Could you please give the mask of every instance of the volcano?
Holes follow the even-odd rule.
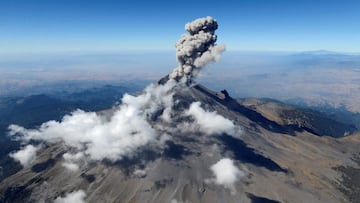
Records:
[[[354,128],[333,120],[279,103],[257,100],[236,100],[225,90],[217,92],[198,84],[193,80],[200,69],[194,62],[200,58],[203,65],[204,60],[214,61],[217,53],[214,34],[217,24],[212,18],[208,17],[186,26],[191,30],[189,36],[192,40],[204,35],[208,36],[205,46],[194,46],[200,50],[180,54],[181,62],[178,68],[172,73],[146,88],[143,93],[136,96],[125,95],[120,105],[110,109],[98,112],[84,112],[79,110],[59,121],[49,121],[35,129],[28,129],[15,125],[9,127],[10,135],[24,143],[23,148],[9,155],[24,165],[23,169],[0,182],[0,202],[181,202],[242,202],[246,203],[307,202],[360,202],[359,163],[359,148],[360,136]],[[187,39],[182,39],[182,45],[186,46]]]

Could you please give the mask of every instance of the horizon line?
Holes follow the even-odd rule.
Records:
[[[69,50],[49,51],[21,52],[0,52],[0,56],[19,56],[23,55],[27,56],[36,55],[46,55],[63,54],[68,55],[68,54],[72,55],[87,54],[140,54],[163,53],[167,53],[172,52],[175,54],[177,53],[173,50],[167,49],[122,49],[124,50],[118,49],[120,50]],[[360,55],[360,51],[338,51],[323,49],[296,50],[262,50],[240,49],[228,49],[223,53],[230,52],[255,53],[282,53],[286,54],[307,53],[309,54],[314,53],[333,54]]]

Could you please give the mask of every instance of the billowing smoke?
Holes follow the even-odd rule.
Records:
[[[81,110],[74,111],[69,115],[64,116],[61,121],[50,121],[43,123],[38,129],[26,129],[17,125],[9,125],[9,134],[24,144],[24,148],[9,155],[26,167],[35,159],[37,152],[43,145],[34,146],[29,143],[48,143],[52,144],[60,142],[72,152],[63,154],[62,166],[71,171],[76,171],[89,160],[97,161],[106,159],[114,162],[120,160],[124,157],[133,157],[141,148],[149,145],[162,148],[166,141],[171,138],[171,134],[175,134],[187,132],[198,132],[208,135],[227,133],[232,134],[236,132],[236,126],[229,120],[219,115],[215,112],[209,112],[201,108],[199,101],[190,105],[190,109],[182,112],[173,112],[173,107],[175,103],[173,96],[177,90],[190,87],[179,81],[184,79],[188,82],[197,75],[201,68],[211,61],[216,61],[224,49],[224,46],[215,45],[216,37],[214,33],[218,26],[216,21],[210,17],[206,17],[187,24],[185,29],[190,33],[183,36],[177,44],[177,55],[180,66],[170,74],[170,80],[160,84],[150,84],[139,96],[132,96],[127,94],[123,96],[121,105],[115,107],[112,115],[107,117],[94,112],[85,112]],[[182,127],[177,128],[172,125],[174,116],[191,117],[196,122],[181,123]],[[155,124],[153,119],[160,119]]]
[[[216,45],[217,36],[215,35],[215,31],[218,27],[217,21],[211,17],[206,17],[197,19],[192,22],[185,25],[185,29],[190,33],[182,35],[180,40],[176,44],[176,52],[177,58],[179,65],[169,76],[170,79],[174,79],[179,81],[183,78],[185,78],[186,82],[190,82],[192,78],[196,76],[203,67],[209,63],[219,60],[221,54],[225,49],[225,45]]]

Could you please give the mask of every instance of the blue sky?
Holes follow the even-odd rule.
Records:
[[[97,0],[0,0],[0,54],[51,52],[60,52],[115,51],[174,50],[174,45],[184,31],[184,24],[196,18],[210,15],[217,19],[219,24],[218,37],[218,42],[226,45],[228,50],[261,51],[301,51],[322,49],[345,52],[360,52],[360,1],[340,0],[336,1],[332,0],[257,0],[191,1],[187,0],[179,1],[143,1],[137,0],[125,1]]]

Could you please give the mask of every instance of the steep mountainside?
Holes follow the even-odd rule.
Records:
[[[239,102],[229,96],[226,91],[214,92],[200,85],[177,89],[173,96],[175,101],[172,110],[171,119],[168,123],[161,117],[167,109],[161,108],[147,120],[151,126],[159,132],[169,135],[163,145],[149,144],[139,147],[136,153],[118,160],[84,161],[77,170],[68,170],[63,167],[65,153],[72,150],[62,142],[47,144],[39,152],[36,161],[25,167],[18,173],[0,182],[0,202],[51,202],[60,197],[82,191],[86,202],[254,202],[293,202],[359,202],[360,190],[352,182],[359,172],[359,162],[356,158],[359,153],[360,134],[355,134],[340,138],[318,135],[331,135],[328,126],[339,126],[348,130],[347,126],[311,113],[303,113],[299,110],[278,104],[261,105],[257,102]],[[234,131],[225,132],[215,131],[208,133],[200,129],[190,130],[197,117],[188,117],[186,112],[193,107],[194,102],[200,102],[202,108],[207,112],[214,112],[207,121],[204,117],[201,121],[211,123],[215,120],[219,120],[217,114],[231,121],[236,127]],[[217,176],[217,167],[229,160],[236,168],[236,176]],[[111,118],[115,109],[97,113],[107,119]],[[225,172],[230,167],[224,167]]]
[[[297,108],[293,106],[287,105],[274,100],[264,99],[244,99],[239,101],[241,104],[259,113],[268,119],[273,121],[281,125],[293,125],[306,130],[320,136],[342,137],[352,133],[358,130],[354,125],[341,122],[331,118],[330,116],[320,112],[308,109],[303,109]]]

